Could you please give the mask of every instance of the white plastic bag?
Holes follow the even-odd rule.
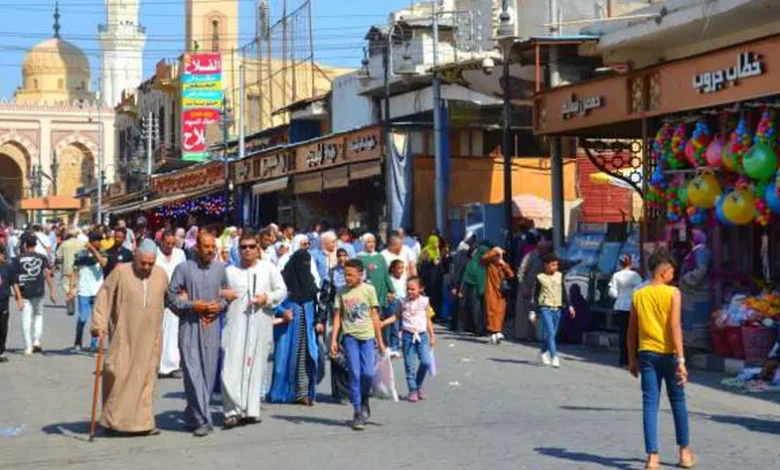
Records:
[[[437,374],[437,367],[433,348],[430,348],[430,367],[428,372],[431,377],[435,377]]]
[[[393,365],[388,351],[385,354],[377,357],[375,365],[372,387],[374,397],[386,399],[391,399],[396,402],[399,401],[397,390],[395,384]]]

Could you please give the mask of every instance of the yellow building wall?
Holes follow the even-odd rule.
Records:
[[[503,177],[504,166],[501,158],[484,157],[458,158],[452,157],[451,162],[451,176],[447,207],[452,208],[471,203],[502,203],[504,190]],[[419,156],[414,158],[413,197],[414,229],[419,234],[426,234],[435,229],[435,178],[433,157]],[[513,195],[527,194],[547,199],[552,198],[552,188],[548,158],[534,158],[514,159],[512,171],[512,185]],[[566,159],[564,163],[564,200],[572,200],[577,198],[576,183],[576,161]]]

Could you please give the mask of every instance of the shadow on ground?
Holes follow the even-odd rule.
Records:
[[[551,457],[581,464],[596,464],[604,467],[623,470],[632,470],[640,467],[645,461],[637,458],[606,457],[582,452],[571,451],[563,448],[535,448],[534,450],[540,454]]]

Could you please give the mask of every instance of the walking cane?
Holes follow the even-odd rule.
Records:
[[[100,381],[102,368],[101,367],[103,352],[103,342],[104,336],[100,335],[98,342],[98,350],[96,358],[95,374],[93,390],[93,396],[91,412],[91,420],[89,434],[89,442],[93,441],[95,436],[96,430],[97,404],[100,387]]]
[[[253,283],[251,293],[247,292],[249,298],[246,313],[246,323],[244,343],[242,367],[242,373],[241,386],[244,404],[244,414],[248,413],[248,402],[249,386],[244,394],[245,375],[248,364],[247,352],[250,322],[250,317],[254,312],[253,300],[256,293],[257,273],[253,274]]]

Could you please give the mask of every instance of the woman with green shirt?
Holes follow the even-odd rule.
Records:
[[[377,249],[377,241],[373,234],[368,233],[363,236],[364,250],[358,254],[356,258],[361,261],[365,269],[365,279],[367,283],[373,286],[376,292],[379,305],[383,314],[387,306],[394,298],[394,293],[389,273],[389,269],[385,259]]]

